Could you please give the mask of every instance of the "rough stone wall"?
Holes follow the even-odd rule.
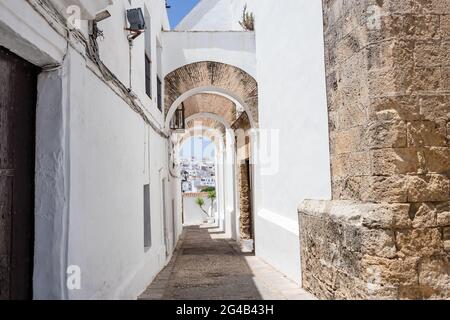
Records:
[[[244,71],[234,66],[216,62],[204,61],[206,62],[199,62],[186,65],[172,72],[165,77],[165,111],[166,115],[174,102],[183,94],[192,89],[200,87],[214,87],[228,91],[241,99],[241,101],[247,105],[256,123],[258,120],[258,86],[256,80]],[[221,114],[223,106],[218,105],[215,110],[210,110],[209,112]]]
[[[235,136],[236,158],[239,172],[238,173],[240,214],[239,218],[240,222],[240,238],[243,240],[253,240],[253,223],[251,203],[251,190],[249,173],[250,168],[250,164],[249,160],[250,156],[250,136],[251,124],[245,111],[240,116],[231,126],[234,131]]]
[[[185,118],[188,119],[189,117],[198,113],[211,113],[216,114],[223,118],[230,124],[234,123],[237,119],[238,111],[235,104],[229,99],[219,95],[212,94],[206,93],[208,94],[198,94],[193,96],[189,98],[184,101],[185,111]]]
[[[449,184],[447,176],[450,170],[450,157],[447,131],[450,112],[450,0],[411,0],[407,1],[389,0],[329,0],[324,3],[327,79],[329,106],[334,199],[351,199],[365,201],[409,202],[448,201]]]
[[[450,298],[450,143],[450,0],[323,0],[324,22],[332,168],[333,201],[323,207],[321,214],[309,209],[308,201],[300,207],[303,275],[305,287],[322,298],[360,298],[381,297],[395,299]],[[358,211],[362,216],[368,205],[375,205],[371,211],[371,224],[365,224],[358,220],[348,220]],[[344,200],[352,200],[337,214],[328,208],[337,206]],[[352,281],[362,290],[352,288]]]
[[[240,211],[240,233],[241,239],[245,240],[249,240],[253,238],[251,205],[250,192],[249,177],[248,173],[249,171],[248,164],[245,162],[240,164],[239,169],[239,179]]]
[[[220,132],[220,136],[224,136],[226,131],[226,127],[222,123],[210,118],[202,117],[191,120],[186,123],[186,129],[194,129],[195,127],[194,133],[201,131],[203,135],[211,139],[215,140],[218,132]],[[199,125],[205,129],[201,130],[199,129]],[[186,139],[192,136],[192,131]],[[206,129],[212,129],[212,132]]]
[[[320,298],[325,299],[424,299],[428,298],[445,299],[449,298],[450,282],[448,258],[444,252],[441,229],[437,228],[415,228],[409,214],[410,204],[368,203],[349,201],[306,201],[300,205],[302,257],[303,286]]]

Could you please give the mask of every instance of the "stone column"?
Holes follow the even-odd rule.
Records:
[[[332,166],[333,202],[304,201],[300,207],[303,282],[305,287],[321,298],[337,299],[356,298],[423,299],[432,298],[450,298],[450,196],[450,146],[449,142],[450,96],[450,0],[323,0],[328,100],[330,124],[330,143]]]
[[[239,189],[240,201],[239,199],[240,207],[240,232],[241,240],[251,240],[253,237],[251,209],[250,188],[249,171],[249,167],[248,162],[242,162],[239,167]]]
[[[236,150],[237,176],[239,195],[239,204],[240,210],[239,223],[241,244],[242,250],[251,252],[254,251],[253,234],[253,226],[252,207],[251,194],[250,167],[250,158],[251,148],[250,131],[251,127],[249,119],[245,111],[236,121],[231,127],[235,130]]]

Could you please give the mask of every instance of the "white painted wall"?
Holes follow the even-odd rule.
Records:
[[[207,30],[212,31],[227,31],[231,30],[232,24],[232,16],[230,0],[201,0],[183,20],[176,26],[175,30],[180,30],[203,31]]]
[[[132,90],[144,103],[151,117],[158,122],[163,123],[163,114],[157,109],[157,84],[156,79],[158,62],[157,58],[158,56],[157,41],[161,41],[162,35],[162,30],[170,30],[167,14],[165,7],[165,1],[161,0],[133,0],[131,6],[128,0],[115,0],[113,6],[108,7],[112,17],[99,23],[99,28],[104,32],[104,38],[99,38],[98,41],[101,57],[106,66],[112,71],[127,88],[130,87],[130,65],[129,60],[130,50],[127,39],[128,32],[124,30],[126,18],[126,9],[142,7],[145,15],[144,8],[147,8],[151,18],[151,26],[147,26],[146,32],[150,32],[152,44],[151,48],[152,70],[152,100],[147,95],[145,89],[145,62],[144,58],[145,38],[144,34],[139,37],[133,42],[133,46],[131,50],[132,63],[131,64],[131,84]]]
[[[151,128],[113,89],[111,82],[101,80],[97,68],[83,56],[84,48],[76,41],[67,46],[64,29],[56,25],[54,30],[26,1],[2,0],[0,4],[0,44],[39,67],[62,65],[59,69],[39,75],[37,117],[36,193],[36,222],[34,291],[35,299],[135,299],[165,265],[181,232],[181,206],[176,179],[169,177],[168,171],[167,140],[152,128],[164,126],[162,114],[156,107],[156,99],[150,100],[145,94],[143,66],[144,58],[142,36],[134,42],[132,59],[134,92],[145,107],[145,114],[154,122]],[[128,43],[125,31],[125,10],[129,7],[128,0],[115,0],[114,5],[107,8],[113,16],[99,25],[105,36],[104,40],[99,40],[101,60],[127,88],[129,81]],[[146,3],[153,18],[153,54],[156,59],[156,39],[161,37],[161,27],[168,28],[164,0],[133,0],[133,8]],[[143,206],[143,186],[149,183],[151,192],[152,247],[148,250],[144,249]],[[66,270],[71,264],[81,267],[81,290],[68,290],[66,286]],[[166,251],[164,236],[161,181],[167,178],[168,237],[172,240]],[[156,60],[153,70],[154,93],[156,98]],[[171,199],[175,199],[175,216],[171,209]],[[82,31],[85,35],[87,22],[82,21]]]
[[[163,69],[165,75],[187,64],[204,61],[215,61],[233,65],[245,71],[256,78],[255,36],[254,32],[182,32],[172,31],[170,32],[163,32],[163,45],[165,52],[171,53],[163,56],[164,65]]]
[[[223,30],[238,31],[243,29],[239,24],[244,6],[248,3],[248,11],[255,13],[256,27],[256,76],[259,86],[259,122],[261,130],[274,130],[279,139],[276,161],[276,171],[267,175],[267,168],[260,164],[255,167],[254,203],[256,232],[256,254],[300,284],[301,278],[297,207],[302,200],[311,198],[328,199],[331,195],[328,126],[326,97],[322,17],[321,1],[295,0],[286,0],[282,2],[271,0],[204,0],[178,25],[177,30],[191,30],[193,35],[200,31]],[[220,11],[228,17],[218,19],[217,11]],[[223,60],[229,59],[224,51]]]
[[[60,37],[56,31],[50,27],[46,21],[34,11],[32,7],[24,1],[10,0],[2,0],[0,3],[0,44],[14,53],[35,65],[42,67],[48,65],[52,65],[61,61],[65,53],[66,43],[62,37]]]
[[[165,167],[165,147],[163,138],[154,135],[150,137],[150,156],[148,152],[149,144],[148,127],[136,113],[130,111],[121,99],[115,95],[90,72],[85,72],[80,61],[80,66],[74,65],[71,71],[79,74],[72,77],[77,80],[77,84],[72,83],[72,90],[86,93],[78,98],[72,97],[70,121],[70,210],[68,264],[80,266],[82,271],[82,290],[69,292],[69,299],[103,299],[132,298],[140,292],[152,279],[152,275],[165,265],[165,247],[161,230],[162,220],[159,195],[161,190],[157,173],[159,169]],[[143,218],[143,186],[150,183],[151,196],[152,248],[146,252],[144,247]],[[139,277],[139,283],[134,279],[141,269],[154,270],[143,277]],[[77,57],[71,57],[73,63]]]
[[[246,4],[247,6],[247,12],[250,13],[255,11],[260,2],[253,0],[201,0],[197,6],[176,26],[175,30],[180,31],[243,31],[243,29],[239,22],[242,21],[243,10]]]
[[[172,197],[171,201],[174,200],[175,210],[175,220],[174,225],[175,237],[174,242],[177,244],[183,230],[183,219],[182,215],[183,213],[182,192],[180,186],[181,186],[181,182],[180,178],[176,178],[171,176],[169,181],[171,189],[169,193]]]
[[[184,226],[193,226],[200,225],[204,223],[208,217],[205,214],[196,203],[196,199],[199,198],[203,199],[205,203],[204,208],[206,211],[212,210],[213,216],[217,218],[217,200],[211,208],[211,201],[205,196],[187,196],[186,194],[183,198]]]
[[[175,230],[180,233],[179,214],[174,217],[170,214],[171,199],[176,198],[176,179],[170,178],[168,172],[167,141],[149,126],[104,82],[93,73],[94,67],[81,56],[83,49],[78,43],[69,49],[63,69],[40,76],[38,111],[37,154],[36,193],[36,246],[34,287],[36,298],[99,298],[135,298],[167,262],[163,220],[161,180],[167,177],[167,212],[169,224],[177,223]],[[330,199],[330,185],[326,99],[323,54],[322,15],[320,1],[284,0],[282,5],[272,0],[248,0],[249,8],[256,13],[256,57],[253,33],[160,33],[161,27],[169,28],[163,0],[147,0],[152,17],[153,38],[163,41],[164,73],[188,63],[207,60],[220,61],[238,66],[258,78],[260,95],[259,120],[261,128],[279,130],[280,138],[279,172],[264,177],[259,166],[255,173],[256,251],[258,255],[296,281],[300,281],[300,266],[297,211],[300,201],[307,198]],[[61,63],[66,51],[66,41],[24,1],[0,0],[0,44],[39,67]],[[124,26],[124,10],[129,6],[127,0],[116,0],[109,9],[113,16],[100,24],[106,38],[99,42],[101,59],[125,86],[129,83],[129,53]],[[164,127],[163,118],[155,103],[145,95],[143,77],[143,35],[135,41],[132,51],[132,77],[133,91],[144,104],[147,114],[157,127]],[[238,30],[235,18],[220,20],[213,13],[229,2],[231,15],[240,16],[243,0],[210,0],[220,6],[207,11],[215,20],[207,19],[203,26],[195,24],[195,28],[211,28],[215,30]],[[153,247],[146,252],[143,245],[143,186],[146,182],[151,184],[151,199]],[[225,200],[228,230],[237,230],[235,205],[235,183],[226,179]],[[70,263],[82,267],[82,290],[68,292],[65,287],[65,270]],[[224,179],[234,174],[232,165],[224,166]],[[53,119],[56,130],[52,140],[47,119]],[[168,225],[169,241],[177,237]],[[134,0],[133,7],[144,4],[144,0]],[[233,157],[233,151],[227,150],[226,157]],[[151,54],[156,57],[156,43]],[[299,28],[298,20],[307,28]],[[47,161],[50,153],[55,161]],[[156,63],[152,69],[156,77]],[[156,94],[156,80],[152,91]]]
[[[266,0],[259,0],[255,11],[256,24],[257,68],[259,88],[259,112],[260,128],[270,130],[277,130],[280,138],[279,151],[279,171],[272,175],[261,175],[262,166],[257,166],[255,178],[256,232],[256,254],[297,282],[301,281],[297,207],[303,199],[331,199],[328,127],[326,96],[322,18],[322,7],[320,1],[299,0],[284,0],[282,6],[278,1]]]
[[[168,261],[181,231],[179,201],[168,172],[167,141],[153,130],[117,96],[91,73],[81,67],[73,69],[80,73],[75,79],[84,78],[76,92],[85,92],[76,103],[71,116],[71,194],[69,252],[69,264],[79,265],[83,271],[83,290],[68,293],[71,299],[87,298],[100,299],[135,298],[152,280]],[[144,36],[139,37],[133,44],[131,70],[132,90],[144,104],[152,119],[162,128],[163,116],[156,106],[156,88],[157,56],[156,39],[161,37],[161,28],[168,28],[168,23],[163,1],[145,1],[152,18],[152,65],[153,100],[145,94],[144,67]],[[109,9],[113,17],[102,23],[105,39],[99,42],[101,59],[128,88],[129,79],[129,47],[123,27],[125,9],[129,8],[128,1],[117,1]],[[152,247],[145,250],[143,239],[143,188],[144,184],[150,184],[150,195],[152,238]],[[144,6],[144,1],[133,1],[133,7]],[[162,179],[166,179],[164,204],[163,202]],[[175,203],[175,212],[171,209]]]

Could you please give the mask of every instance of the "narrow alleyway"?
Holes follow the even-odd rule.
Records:
[[[145,292],[141,295],[140,300],[156,300],[160,299],[175,300],[185,299],[190,300],[305,300],[315,299],[310,294],[298,288],[296,284],[289,280],[270,266],[254,256],[240,252],[239,248],[236,243],[226,238],[212,226],[205,225],[200,227],[190,227],[185,229],[183,236],[171,262],[158,276]]]

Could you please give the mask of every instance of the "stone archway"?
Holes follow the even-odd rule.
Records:
[[[197,88],[204,88],[204,92],[210,91],[224,94],[229,93],[241,103],[245,108],[250,117],[257,126],[258,120],[258,86],[256,80],[250,75],[241,69],[230,65],[217,62],[205,61],[186,65],[168,74],[165,78],[165,115],[170,118],[170,109],[174,107],[174,103],[184,94]],[[191,95],[197,94],[203,92],[195,92]]]
[[[225,133],[231,130],[235,135],[244,133],[246,137],[249,129],[258,127],[258,86],[256,80],[246,72],[234,66],[217,62],[205,61],[186,65],[168,74],[165,79],[165,102],[166,130],[176,109],[183,105],[186,119],[196,119],[196,125],[200,125],[220,129]],[[244,248],[249,251],[253,251],[254,235],[254,229],[252,213],[252,198],[251,173],[252,169],[250,141],[246,138],[235,141],[233,136],[234,160],[234,183],[238,201],[235,204],[239,212],[239,236]],[[226,122],[226,126],[218,125],[214,120],[215,115]],[[210,115],[202,118],[202,115]]]

